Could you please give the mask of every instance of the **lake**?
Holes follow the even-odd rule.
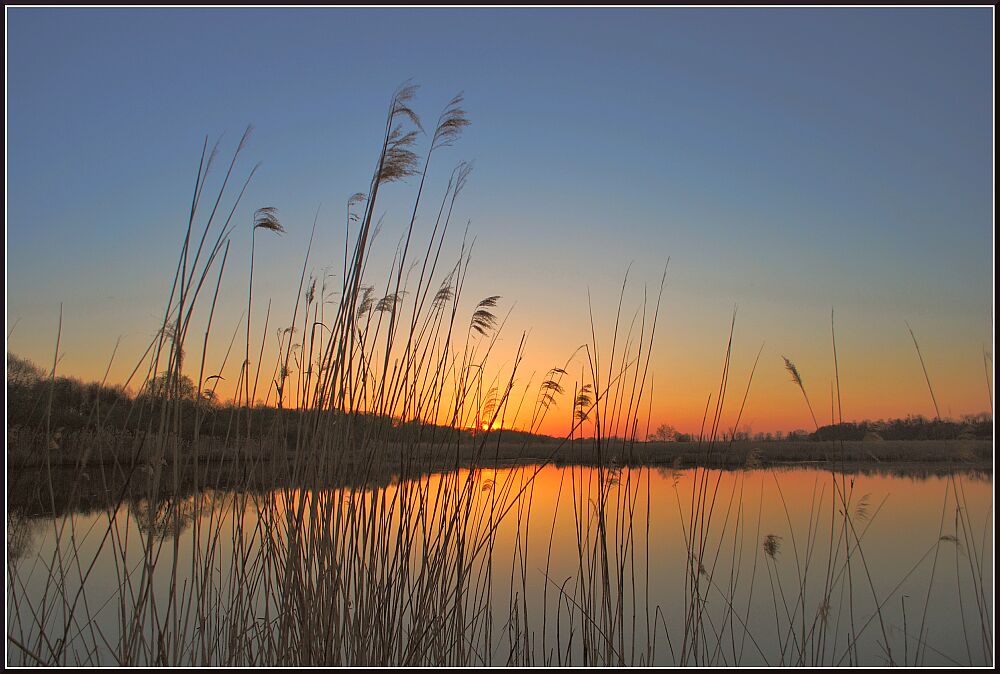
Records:
[[[992,474],[904,469],[842,473],[815,466],[737,470],[545,465],[456,471],[349,486],[185,489],[175,495],[101,482],[92,469],[80,498],[68,498],[63,481],[31,480],[36,496],[16,501],[8,495],[8,664],[157,664],[716,665],[984,665],[992,663],[993,587]]]

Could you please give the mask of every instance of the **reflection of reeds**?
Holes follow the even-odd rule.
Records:
[[[779,551],[781,543],[781,537],[773,534],[768,534],[763,543],[763,548],[766,555],[771,558],[774,559]]]

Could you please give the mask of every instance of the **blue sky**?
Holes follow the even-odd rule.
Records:
[[[656,283],[665,258],[671,255],[661,398],[686,411],[713,386],[733,304],[740,304],[739,333],[751,355],[766,340],[771,361],[786,351],[826,378],[830,306],[842,317],[845,347],[854,357],[858,416],[927,411],[904,319],[921,337],[957,414],[986,408],[981,350],[992,342],[993,20],[992,9],[659,9],[609,10],[400,9],[87,10],[7,9],[7,313],[10,351],[50,360],[59,301],[66,303],[65,367],[85,377],[99,376],[118,334],[138,358],[165,300],[202,140],[223,136],[222,150],[229,153],[248,122],[256,128],[242,169],[263,162],[238,219],[260,205],[276,205],[289,232],[265,247],[260,282],[285,307],[292,296],[313,217],[320,208],[319,265],[335,261],[346,198],[368,185],[391,92],[408,78],[421,85],[415,108],[430,124],[454,93],[464,91],[472,127],[430,170],[438,197],[454,162],[474,159],[476,168],[457,217],[477,237],[470,296],[500,294],[514,303],[513,330],[532,330],[540,369],[586,340],[588,286],[598,303],[614,301],[627,266],[636,282]],[[386,195],[385,253],[389,257],[406,218],[413,181]],[[232,293],[237,298],[250,241],[235,239]],[[799,413],[759,410],[759,427],[795,425]],[[784,387],[783,372],[772,361],[762,386]],[[241,310],[236,300],[224,316],[234,326]]]

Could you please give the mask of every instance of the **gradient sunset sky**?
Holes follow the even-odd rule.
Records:
[[[812,427],[809,411],[783,368],[782,354],[797,363],[821,424],[829,421],[831,379],[830,310],[835,308],[844,418],[859,420],[935,413],[905,320],[915,331],[944,417],[983,412],[990,408],[983,354],[993,349],[993,9],[238,9],[8,9],[7,14],[7,147],[6,258],[8,351],[51,367],[60,301],[64,307],[60,373],[99,381],[121,336],[109,380],[124,382],[160,324],[182,237],[203,139],[220,137],[225,160],[249,122],[255,129],[237,174],[262,163],[235,218],[245,224],[234,237],[209,357],[220,362],[244,308],[252,212],[260,206],[275,206],[288,233],[258,241],[254,323],[260,328],[268,298],[273,298],[271,326],[288,322],[312,223],[318,209],[319,225],[310,271],[338,273],[343,253],[345,203],[370,183],[392,91],[409,78],[421,86],[414,105],[429,126],[452,96],[463,90],[471,127],[435,160],[417,230],[427,232],[452,167],[463,159],[476,164],[456,210],[451,252],[457,251],[465,222],[476,240],[463,305],[501,294],[500,315],[512,309],[499,343],[497,365],[509,364],[523,332],[528,332],[521,382],[539,378],[590,338],[588,289],[602,334],[609,334],[626,269],[625,313],[630,320],[646,285],[654,294],[667,256],[671,257],[652,361],[654,387],[651,421],[697,432],[708,395],[717,391],[734,305],[737,309],[731,383],[740,398],[756,353],[765,344],[742,422],[756,432]],[[407,222],[416,179],[389,186],[377,212],[386,216],[371,268],[374,279],[388,264]],[[562,433],[568,411],[542,430]]]

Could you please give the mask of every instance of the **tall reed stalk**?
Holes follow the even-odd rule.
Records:
[[[652,362],[667,274],[629,310],[627,271],[615,306],[590,306],[590,338],[539,380],[522,372],[527,335],[516,336],[514,357],[498,365],[496,351],[509,314],[500,295],[465,299],[473,245],[466,237],[453,248],[446,238],[472,166],[458,162],[441,192],[428,177],[468,123],[461,94],[450,100],[428,133],[411,105],[417,88],[407,83],[392,95],[368,189],[348,198],[344,240],[318,275],[311,270],[317,213],[291,307],[268,309],[251,385],[256,231],[284,232],[273,206],[253,211],[246,306],[221,361],[211,355],[220,294],[240,207],[256,166],[236,191],[228,187],[249,136],[244,134],[207,209],[203,198],[217,152],[205,139],[172,284],[159,328],[131,375],[143,382],[128,414],[133,433],[119,439],[103,431],[110,409],[94,412],[92,452],[108,461],[81,461],[69,490],[60,490],[50,458],[61,442],[51,410],[62,330],[60,319],[44,421],[46,494],[52,521],[52,553],[34,568],[45,578],[40,593],[29,592],[33,570],[8,564],[8,664],[154,666],[288,666],[653,665],[730,666],[753,662],[800,666],[862,664],[860,641],[872,634],[891,665],[899,657],[884,610],[907,578],[933,556],[932,584],[942,547],[956,543],[956,573],[970,661],[992,660],[992,635],[986,530],[975,532],[962,482],[950,482],[955,518],[942,509],[939,537],[897,586],[884,591],[865,558],[865,535],[882,506],[872,507],[843,470],[812,490],[802,532],[777,475],[749,454],[741,471],[675,466],[667,471],[674,493],[658,494],[645,452],[652,407]],[[740,406],[729,405],[736,320],[734,309],[718,389],[708,395],[698,445],[700,458],[740,456],[736,440],[764,345],[747,371]],[[416,191],[386,279],[374,280],[368,272],[380,227],[380,195],[410,177]],[[652,560],[663,545],[676,549],[681,601],[664,605]],[[228,375],[234,388],[227,433],[204,432],[216,388]],[[923,664],[928,654],[930,587],[914,640],[904,627],[903,664]],[[519,425],[537,433],[554,413],[571,421],[565,437],[539,444],[506,430]],[[660,497],[676,500],[681,541],[659,541]],[[787,528],[762,530],[763,498],[772,480]],[[567,452],[581,463],[560,470],[554,495],[539,484]],[[498,464],[505,443],[513,443],[525,465],[509,470]],[[269,401],[273,385],[277,409],[255,406],[262,367]],[[244,359],[226,369],[241,327],[245,327]],[[839,367],[831,312],[837,407],[842,422]],[[84,492],[100,495],[91,513],[77,515]],[[785,357],[786,366],[815,416],[797,368]],[[750,505],[755,479],[761,486],[757,518]],[[536,503],[554,497],[551,523]],[[191,333],[200,352],[194,362],[185,355]],[[192,401],[185,392],[185,378],[196,371]],[[605,331],[598,317],[616,315]],[[539,551],[538,527],[549,533]],[[275,339],[274,362],[263,363]]]

